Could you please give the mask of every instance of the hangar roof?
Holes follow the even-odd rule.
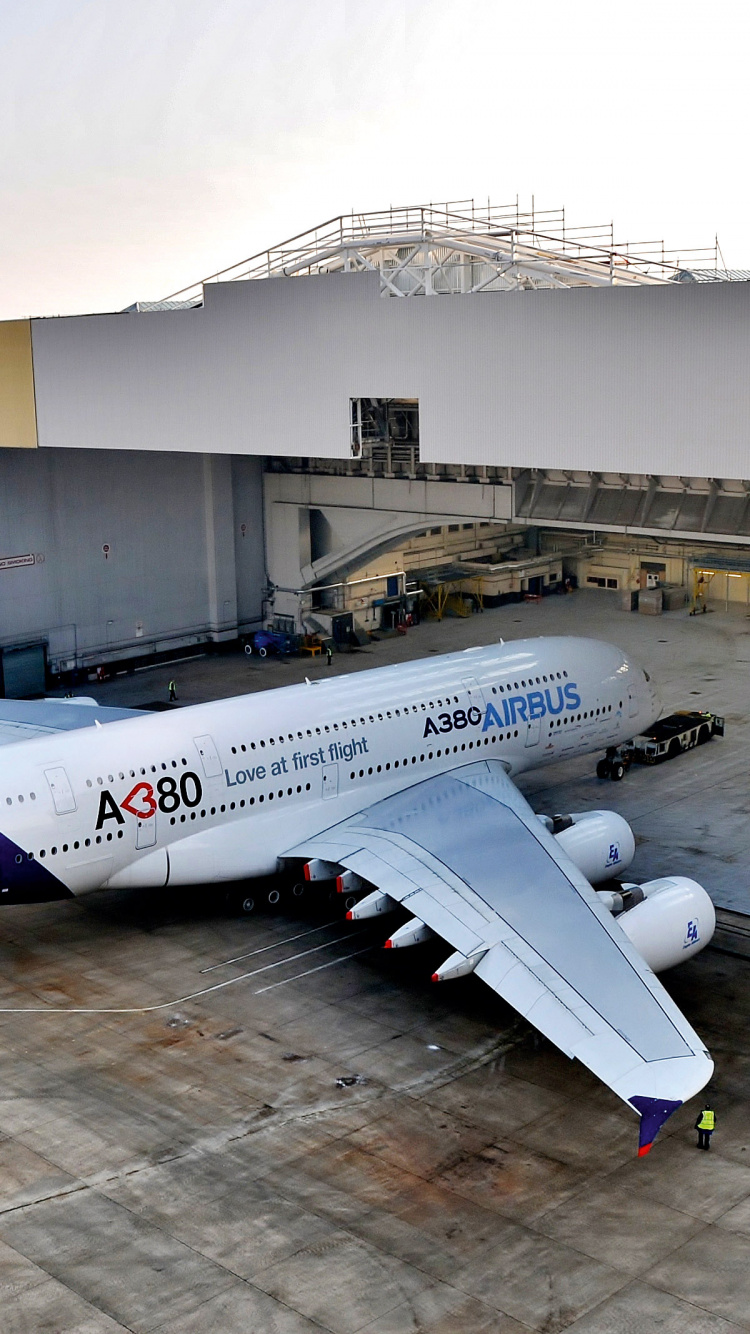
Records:
[[[570,227],[563,209],[521,210],[517,204],[495,206],[468,201],[400,207],[379,211],[341,215],[197,282],[157,303],[138,303],[129,309],[164,309],[170,306],[200,304],[205,283],[324,273],[376,271],[380,277],[382,295],[400,297],[473,294],[478,292],[602,286],[639,286],[681,281],[727,281],[736,276],[719,268],[719,246],[684,252],[666,250],[663,242],[616,242],[613,224]]]

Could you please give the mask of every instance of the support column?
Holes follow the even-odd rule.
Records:
[[[233,502],[230,455],[207,455],[203,455],[203,472],[207,589],[207,618],[214,642],[220,642],[233,639],[237,634],[237,605]]]

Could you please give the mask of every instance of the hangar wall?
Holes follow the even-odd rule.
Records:
[[[337,477],[267,471],[264,476],[266,555],[269,578],[276,587],[274,612],[297,617],[300,603],[298,591],[320,583],[342,579],[375,552],[432,525],[448,525],[468,518],[484,521],[509,521],[512,516],[512,487],[501,485],[468,485],[458,482],[356,477]]]
[[[26,320],[0,322],[0,448],[35,448],[37,444],[31,336],[31,322]]]
[[[378,274],[346,273],[205,285],[203,307],[175,311],[102,315],[32,321],[32,330],[39,444],[46,448],[142,450],[344,458],[350,455],[350,398],[369,397],[419,398],[421,459],[434,462],[742,478],[750,473],[747,444],[750,437],[750,283],[741,282],[507,292],[412,300],[381,297]]]
[[[253,457],[234,457],[231,462],[233,509],[234,513],[234,561],[237,607],[237,622],[240,630],[255,624],[262,615],[262,594],[266,580],[262,461]]]
[[[185,454],[66,450],[0,451],[0,647],[46,642],[50,664],[84,667],[90,662],[130,658],[236,636],[239,628],[260,618],[264,574],[261,461]]]

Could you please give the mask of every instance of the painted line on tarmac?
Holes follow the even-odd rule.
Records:
[[[288,984],[323,970],[337,965],[349,960],[369,952],[374,946],[369,946],[355,952],[327,962],[289,978],[268,985],[255,991],[253,995],[259,995],[271,990]]]
[[[149,1006],[111,1008],[107,1007],[0,1007],[0,1014],[67,1014],[145,1014],[172,1008],[226,988],[252,977],[306,957],[336,944],[350,941],[367,932],[368,927],[354,933],[336,938],[309,949],[242,974],[181,997]]]
[[[215,970],[252,957],[293,942],[330,927],[339,925],[339,921],[334,920],[311,929],[253,950],[245,954],[206,967],[199,970],[201,975],[208,973]]]

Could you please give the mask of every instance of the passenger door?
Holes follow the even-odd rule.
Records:
[[[621,714],[614,708],[608,713],[606,701],[601,700],[597,700],[597,705],[601,708],[601,712],[600,723],[601,721],[600,733],[604,738],[605,741],[616,742],[619,732],[621,724]]]
[[[322,795],[324,799],[334,798],[338,795],[338,763],[331,763],[323,766],[322,773]]]
[[[211,735],[206,735],[193,739],[198,751],[204,771],[206,777],[219,777],[222,773],[222,764],[215,744]]]
[[[76,812],[77,806],[73,790],[66,771],[61,765],[44,771],[57,813],[62,815]]]
[[[527,724],[527,730],[525,743],[526,747],[531,747],[536,745],[540,742],[542,721],[541,716],[530,720]]]
[[[147,819],[137,818],[136,841],[136,849],[143,849],[153,847],[156,843],[157,832],[156,828],[157,814],[155,813]]]
[[[485,702],[483,692],[475,678],[468,677],[462,679],[462,684],[469,698],[469,707],[473,705],[482,710]]]

